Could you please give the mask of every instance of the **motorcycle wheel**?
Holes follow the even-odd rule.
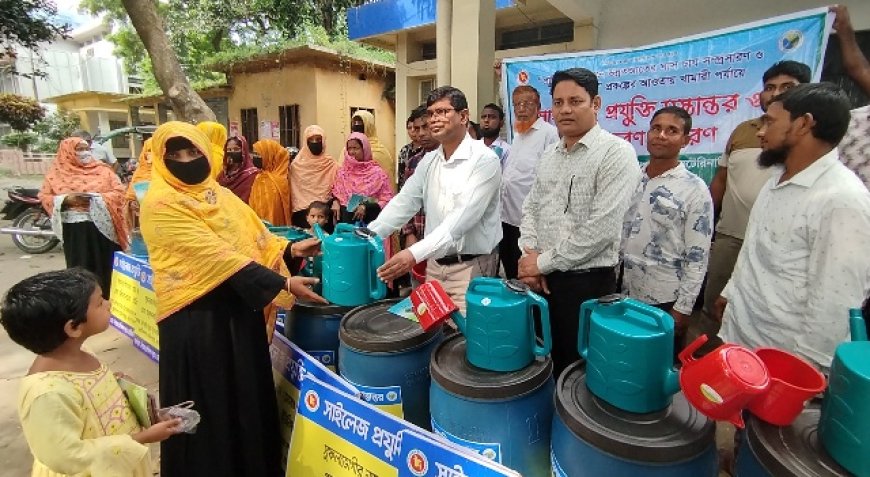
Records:
[[[30,254],[40,254],[45,253],[53,249],[59,244],[59,240],[55,237],[48,238],[38,236],[22,235],[12,234],[13,243],[21,250]],[[50,217],[40,208],[33,207],[24,211],[13,220],[12,226],[18,228],[26,229],[51,230]]]

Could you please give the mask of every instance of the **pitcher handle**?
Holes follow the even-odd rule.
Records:
[[[597,304],[598,300],[593,298],[588,300],[581,304],[579,316],[579,325],[577,350],[583,359],[588,359],[588,355],[591,323],[591,314],[595,305]]]
[[[315,223],[312,228],[316,238],[322,242],[324,242],[326,237],[326,236],[323,230],[320,225],[321,224]]]
[[[529,303],[529,316],[534,316],[532,312],[534,308],[538,308],[540,312],[541,327],[543,342],[543,346],[538,346],[534,331],[534,323],[529,323],[532,327],[532,333],[531,333],[535,356],[546,356],[552,351],[552,340],[549,315],[549,310],[548,305],[545,299],[539,295],[530,291],[527,296],[533,301]]]
[[[370,270],[369,283],[369,294],[372,300],[378,300],[383,299],[386,295],[386,283],[377,276],[377,269],[385,263],[385,258],[384,249],[380,237],[371,237],[369,240],[369,266]]]
[[[632,308],[646,315],[651,307],[654,311],[653,316],[659,331],[666,331],[666,327],[665,320],[667,319],[673,321],[673,320],[668,313],[635,300],[628,299],[623,302],[626,307]]]
[[[868,332],[861,309],[854,308],[849,310],[850,320],[850,329],[851,341],[868,341]]]
[[[700,347],[708,341],[706,334],[702,334],[682,350],[678,355],[679,359],[683,365],[686,365],[697,360],[693,355]]]

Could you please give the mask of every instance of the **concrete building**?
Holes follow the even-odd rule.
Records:
[[[499,60],[506,58],[597,49],[608,49],[639,46],[727,27],[774,16],[827,5],[832,2],[821,0],[792,0],[788,2],[759,2],[755,0],[730,0],[726,2],[711,0],[662,0],[655,2],[640,0],[372,0],[347,12],[350,38],[397,52],[396,109],[398,118],[404,118],[437,85],[450,84],[462,89],[468,97],[472,117],[476,118],[484,104],[498,99]],[[842,0],[848,7],[856,30],[870,29],[870,2],[863,0]],[[396,121],[396,136],[400,144],[405,140],[404,121]]]
[[[19,48],[13,65],[19,74],[12,74],[12,63],[0,64],[0,92],[16,94],[37,99],[50,111],[60,108],[78,113],[82,128],[95,134],[102,133],[128,125],[128,114],[123,104],[116,103],[118,99],[141,92],[141,80],[126,74],[122,61],[113,54],[115,46],[106,38],[112,29],[99,20],[71,31],[69,38],[44,45],[36,52]],[[126,139],[113,140],[113,153],[119,157],[129,157],[130,151]],[[45,73],[45,77],[37,77],[30,74],[39,69]]]
[[[342,153],[345,138],[350,132],[351,115],[358,109],[366,109],[374,114],[380,139],[389,150],[395,150],[395,110],[392,97],[395,70],[393,65],[371,60],[346,56],[332,49],[309,45],[288,49],[278,53],[261,55],[220,65],[215,69],[227,75],[228,83],[225,87],[213,88],[199,92],[216,113],[217,120],[226,126],[230,132],[242,134],[252,143],[260,139],[271,138],[279,141],[282,145],[300,147],[304,129],[311,124],[320,125],[326,132],[327,152],[337,158]],[[130,108],[132,118],[156,112],[155,123],[159,124],[173,117],[161,94],[149,97],[136,97],[124,101]]]

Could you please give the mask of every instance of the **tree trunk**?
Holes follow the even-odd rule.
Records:
[[[195,122],[208,121],[215,121],[214,113],[197,93],[191,87],[165,32],[162,20],[158,14],[156,0],[121,0],[121,1],[146,49],[152,62],[154,74],[161,89],[169,100],[176,116],[179,120]]]

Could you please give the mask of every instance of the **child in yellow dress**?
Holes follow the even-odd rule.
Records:
[[[151,476],[148,443],[160,442],[177,433],[181,419],[166,420],[142,430],[113,373],[95,357],[80,348],[87,338],[106,330],[109,324],[110,308],[94,275],[82,268],[41,273],[26,279],[10,288],[0,306],[0,322],[12,340],[38,355],[21,385],[18,403],[18,411],[25,437],[35,460],[31,475],[35,477],[111,477]]]

